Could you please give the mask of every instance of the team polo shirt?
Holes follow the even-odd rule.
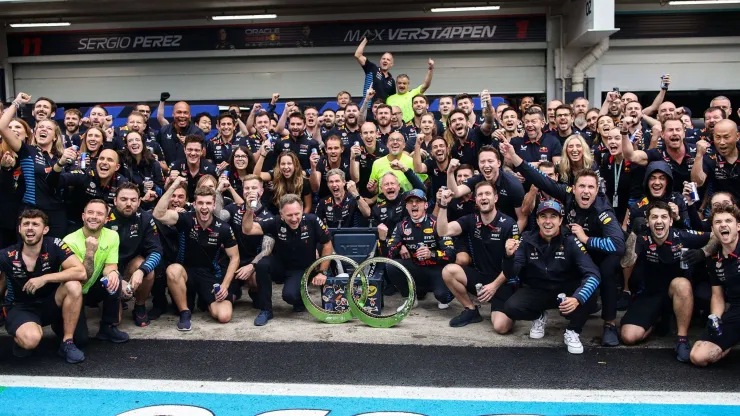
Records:
[[[404,124],[414,118],[414,114],[412,105],[413,99],[416,95],[422,94],[421,85],[403,94],[394,94],[390,96],[386,99],[386,104],[392,107],[397,105],[402,111]]]
[[[376,93],[376,97],[379,97],[385,100],[390,96],[396,93],[396,85],[395,80],[389,72],[387,76],[383,74],[379,67],[368,59],[367,58],[365,63],[362,67],[366,75],[368,75],[371,80],[372,86]]]
[[[348,157],[351,153],[351,148],[355,142],[361,142],[360,126],[358,125],[356,130],[352,131],[345,125],[338,127],[336,127],[328,132],[325,136],[323,134],[324,142],[329,137],[333,135],[340,137],[344,149],[343,153],[343,157]]]
[[[181,176],[185,177],[187,180],[187,195],[188,201],[194,201],[194,195],[197,184],[201,177],[208,175],[218,178],[216,165],[201,157],[198,172],[194,175],[192,175],[185,159],[180,160],[170,165],[170,170],[178,170]]]
[[[237,246],[237,240],[231,227],[226,223],[213,217],[207,227],[201,227],[197,220],[195,212],[184,212],[178,214],[178,219],[175,227],[179,233],[180,240],[177,262],[181,264],[186,268],[192,268],[205,269],[211,271],[217,279],[223,279],[225,270],[219,265],[224,261],[225,249]]]
[[[707,269],[709,273],[709,281],[712,286],[722,286],[725,292],[726,302],[730,304],[732,308],[740,308],[740,244],[738,244],[735,250],[727,256],[723,256],[721,251],[712,257],[707,259]]]
[[[447,169],[441,169],[438,164],[436,160],[430,157],[423,162],[427,170],[427,174],[430,179],[431,185],[431,190],[430,195],[436,196],[437,191],[443,186],[446,186],[447,182]]]
[[[178,137],[174,124],[170,124],[163,127],[157,134],[157,139],[168,164],[174,163],[177,159],[185,159],[184,146]],[[191,121],[181,134],[183,136],[194,135],[200,136],[205,141],[205,137],[202,130],[193,123]]]
[[[206,159],[213,161],[213,163],[217,165],[223,162],[228,162],[230,156],[234,148],[241,146],[249,147],[249,140],[245,137],[237,136],[233,136],[231,140],[227,142],[222,136],[217,136],[206,142]]]
[[[402,192],[412,189],[412,186],[406,177],[404,172],[400,170],[395,170],[390,167],[390,161],[387,156],[376,160],[373,164],[369,181],[370,180],[375,180],[378,184],[378,188],[380,191],[380,184],[382,176],[390,170],[398,179]],[[413,171],[413,159],[408,154],[402,153],[399,161],[405,166]],[[426,180],[428,176],[425,174],[416,174],[422,182]]]
[[[525,193],[523,186],[519,180],[511,174],[500,168],[498,177],[494,185],[498,196],[498,200],[495,205],[498,210],[512,218],[518,218],[515,209],[521,207]],[[484,180],[483,174],[478,174],[464,181],[462,185],[466,185],[474,194],[476,185]]]
[[[275,217],[259,222],[264,235],[272,237],[275,241],[273,254],[286,269],[293,270],[297,269],[302,271],[312,264],[316,259],[316,253],[317,245],[330,243],[331,239],[328,229],[321,219],[312,214],[304,214],[296,230],[291,229],[280,217]]]
[[[487,276],[491,276],[495,279],[502,271],[503,258],[506,252],[505,244],[508,239],[519,239],[519,231],[516,221],[510,216],[498,212],[490,224],[484,224],[479,214],[472,214],[456,219],[462,230],[462,234],[468,236],[470,246],[473,265],[478,271]]]
[[[32,303],[54,295],[60,283],[49,282],[32,294],[22,289],[30,279],[53,273],[59,272],[63,262],[73,254],[69,246],[59,238],[43,237],[41,243],[41,249],[33,271],[28,271],[22,256],[23,242],[4,248],[0,254],[0,271],[5,275],[7,284],[7,292],[5,296],[5,303]]]
[[[329,228],[352,227],[355,225],[357,206],[357,201],[352,195],[346,192],[344,198],[340,201],[336,201],[332,194],[325,198],[321,198],[316,209],[316,216],[322,220]]]
[[[240,266],[243,266],[251,262],[254,258],[261,250],[263,236],[245,235],[242,230],[242,224],[244,215],[246,215],[246,203],[239,206],[233,203],[223,208],[230,213],[230,218],[229,223],[236,237],[240,255]],[[263,204],[257,209],[252,211],[253,221],[260,222],[273,216]],[[225,267],[229,266],[225,263]]]
[[[532,140],[528,138],[520,137],[515,137],[511,139],[510,143],[514,148],[516,154],[526,162],[537,162],[548,161],[552,162],[553,157],[561,157],[562,153],[562,146],[558,140],[549,135],[545,135],[536,140]]]
[[[98,248],[94,257],[94,268],[92,276],[90,276],[83,286],[83,294],[87,294],[89,289],[97,281],[106,265],[114,264],[118,266],[119,256],[119,248],[120,240],[117,232],[103,227],[98,238]],[[83,232],[83,228],[80,229],[64,237],[64,241],[69,246],[80,261],[84,263],[86,248],[85,242],[87,238]]]
[[[707,177],[705,182],[710,184],[713,192],[728,192],[732,194],[736,200],[740,201],[740,157],[733,163],[729,163],[721,154],[717,153],[711,155],[706,153],[703,157],[703,170]]]
[[[710,234],[691,230],[682,230],[670,227],[668,231],[668,235],[663,244],[659,245],[654,241],[652,234],[638,237],[635,248],[637,256],[637,263],[638,275],[642,277],[645,292],[649,294],[662,293],[667,293],[669,287],[672,280],[677,277],[683,277],[685,272],[680,266],[683,248],[692,249],[700,249],[709,242]]]
[[[376,141],[375,149],[371,152],[368,151],[363,141],[360,142],[361,150],[361,154],[355,159],[359,161],[360,179],[357,185],[358,190],[363,197],[372,198],[374,194],[367,190],[367,183],[369,182],[373,167],[375,161],[380,159],[389,154],[387,147],[379,141]]]
[[[310,157],[313,149],[319,150],[319,145],[317,141],[313,139],[310,139],[304,135],[299,136],[301,137],[295,138],[287,136],[274,144],[274,151],[267,157],[273,162],[270,166],[274,167],[278,159],[278,155],[284,152],[290,151],[296,154],[303,170],[306,171],[310,169]]]
[[[331,194],[331,193],[328,187],[327,178],[327,172],[332,169],[329,164],[327,156],[321,156],[317,164],[316,171],[321,174],[319,193],[319,197],[323,198]],[[350,181],[350,165],[349,158],[340,155],[340,162],[338,167],[345,175],[345,180]]]
[[[691,145],[684,140],[683,146],[684,144],[685,153],[683,159],[678,162],[672,159],[666,150],[657,148],[645,150],[648,161],[648,163],[659,160],[663,160],[670,165],[673,177],[673,191],[681,193],[683,192],[683,182],[691,182],[691,171],[693,167],[696,154],[696,145]]]

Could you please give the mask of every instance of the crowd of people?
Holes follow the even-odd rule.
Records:
[[[121,344],[130,337],[118,328],[129,299],[134,298],[131,315],[136,326],[147,326],[174,306],[179,317],[176,329],[190,332],[192,312],[199,308],[221,323],[230,322],[234,305],[246,292],[257,312],[253,325],[264,326],[273,318],[273,283],[283,284],[282,298],[297,313],[305,311],[300,288],[303,273],[319,257],[333,253],[332,228],[376,227],[378,240],[376,254],[398,260],[414,276],[418,299],[432,291],[441,311],[457,300],[464,309],[448,323],[455,328],[482,321],[479,304],[490,304],[492,327],[497,334],[509,334],[516,320],[531,320],[530,339],[542,338],[552,309],[569,320],[562,338],[570,354],[583,353],[580,334],[589,316],[601,310],[603,346],[640,343],[651,335],[676,331],[675,357],[704,367],[721,359],[740,339],[740,285],[738,127],[730,118],[731,102],[721,95],[712,100],[704,114],[705,128],[695,129],[685,108],[666,100],[671,76],[662,76],[662,89],[648,108],[632,93],[609,92],[600,108],[579,97],[569,104],[554,99],[541,107],[530,97],[493,106],[489,91],[480,92],[481,114],[475,113],[471,94],[439,98],[439,117],[427,110],[435,63],[430,58],[426,78],[414,89],[407,75],[392,76],[393,55],[383,53],[378,66],[364,55],[365,40],[354,55],[367,77],[359,105],[344,90],[337,95],[338,110],[323,110],[289,101],[280,115],[274,112],[280,94],[274,94],[268,109],[256,104],[244,118],[237,105],[212,120],[208,114],[191,115],[187,102],[176,102],[171,122],[159,111],[159,132],[150,127],[151,105],[137,104],[124,127],[114,128],[104,106],[94,106],[86,118],[76,109],[66,109],[62,126],[53,121],[57,107],[52,99],[20,93],[0,117],[0,184],[7,199],[0,206],[0,266],[6,330],[14,339],[14,355],[27,357],[38,345],[47,324],[62,338],[58,353],[70,363],[83,362],[87,336],[86,307],[101,308],[99,339]],[[382,271],[384,295],[410,295],[404,275],[395,267]],[[310,276],[310,285],[323,286],[333,269],[325,261]],[[690,323],[708,322],[700,338],[689,344]],[[32,107],[29,121],[16,117],[19,108]],[[219,134],[206,140],[213,122]],[[162,93],[160,109],[170,96]],[[627,311],[617,323],[617,310]]]

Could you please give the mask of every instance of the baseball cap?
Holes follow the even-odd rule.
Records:
[[[406,201],[410,198],[415,197],[420,199],[424,201],[427,201],[427,197],[425,193],[422,190],[418,189],[413,189],[409,191],[408,191],[404,198],[404,201]]]
[[[541,202],[538,206],[537,211],[537,215],[549,210],[555,211],[558,215],[562,216],[561,205],[557,201],[553,200],[547,200]]]

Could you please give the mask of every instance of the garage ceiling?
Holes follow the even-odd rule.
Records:
[[[494,5],[501,5],[502,13],[508,8],[559,6],[564,0],[509,0],[453,2],[421,0],[377,0],[363,1],[341,0],[232,0],[213,1],[203,0],[9,0],[0,0],[0,20],[7,22],[51,20],[63,20],[75,23],[91,23],[119,21],[176,20],[192,20],[205,19],[214,14],[249,14],[274,13],[283,16],[321,15],[371,13],[418,12],[428,10],[433,7],[448,7]]]

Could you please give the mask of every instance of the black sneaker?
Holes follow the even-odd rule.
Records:
[[[690,361],[690,346],[688,341],[680,341],[675,344],[674,350],[677,360],[683,363],[686,363]]]
[[[617,304],[617,310],[620,311],[626,311],[629,306],[632,300],[632,294],[628,291],[622,291],[620,295],[619,296]]]
[[[143,327],[147,327],[150,323],[150,319],[147,312],[145,305],[135,305],[132,313],[134,321],[136,326]]]
[[[83,362],[85,359],[84,353],[75,345],[73,339],[69,339],[62,342],[58,350],[58,355],[65,359],[69,363],[75,364]]]
[[[267,322],[273,318],[273,314],[272,311],[268,310],[262,310],[255,319],[254,321],[254,325],[257,326],[263,326],[267,324]]]
[[[614,324],[605,324],[603,329],[602,346],[610,347],[614,347],[619,345],[619,339],[617,329]]]
[[[33,354],[33,350],[28,350],[24,349],[14,342],[13,345],[13,350],[12,352],[15,357],[20,358],[26,358],[32,355]]]
[[[184,332],[191,331],[191,311],[189,310],[185,310],[180,313],[179,323],[178,321],[177,327],[178,331],[182,331]]]
[[[162,316],[166,311],[163,309],[157,306],[153,306],[147,313],[148,318],[151,320],[155,320]]]
[[[117,326],[105,324],[101,324],[100,329],[96,337],[97,339],[107,341],[114,343],[123,343],[128,342],[129,338],[128,334],[119,330]]]
[[[293,312],[297,313],[301,313],[306,311],[305,305],[302,302],[300,303],[295,304],[291,307],[293,308]]]
[[[482,322],[482,318],[480,314],[477,306],[472,309],[464,309],[462,313],[456,317],[452,319],[449,323],[451,327],[462,327],[467,325],[471,323],[477,323]]]

